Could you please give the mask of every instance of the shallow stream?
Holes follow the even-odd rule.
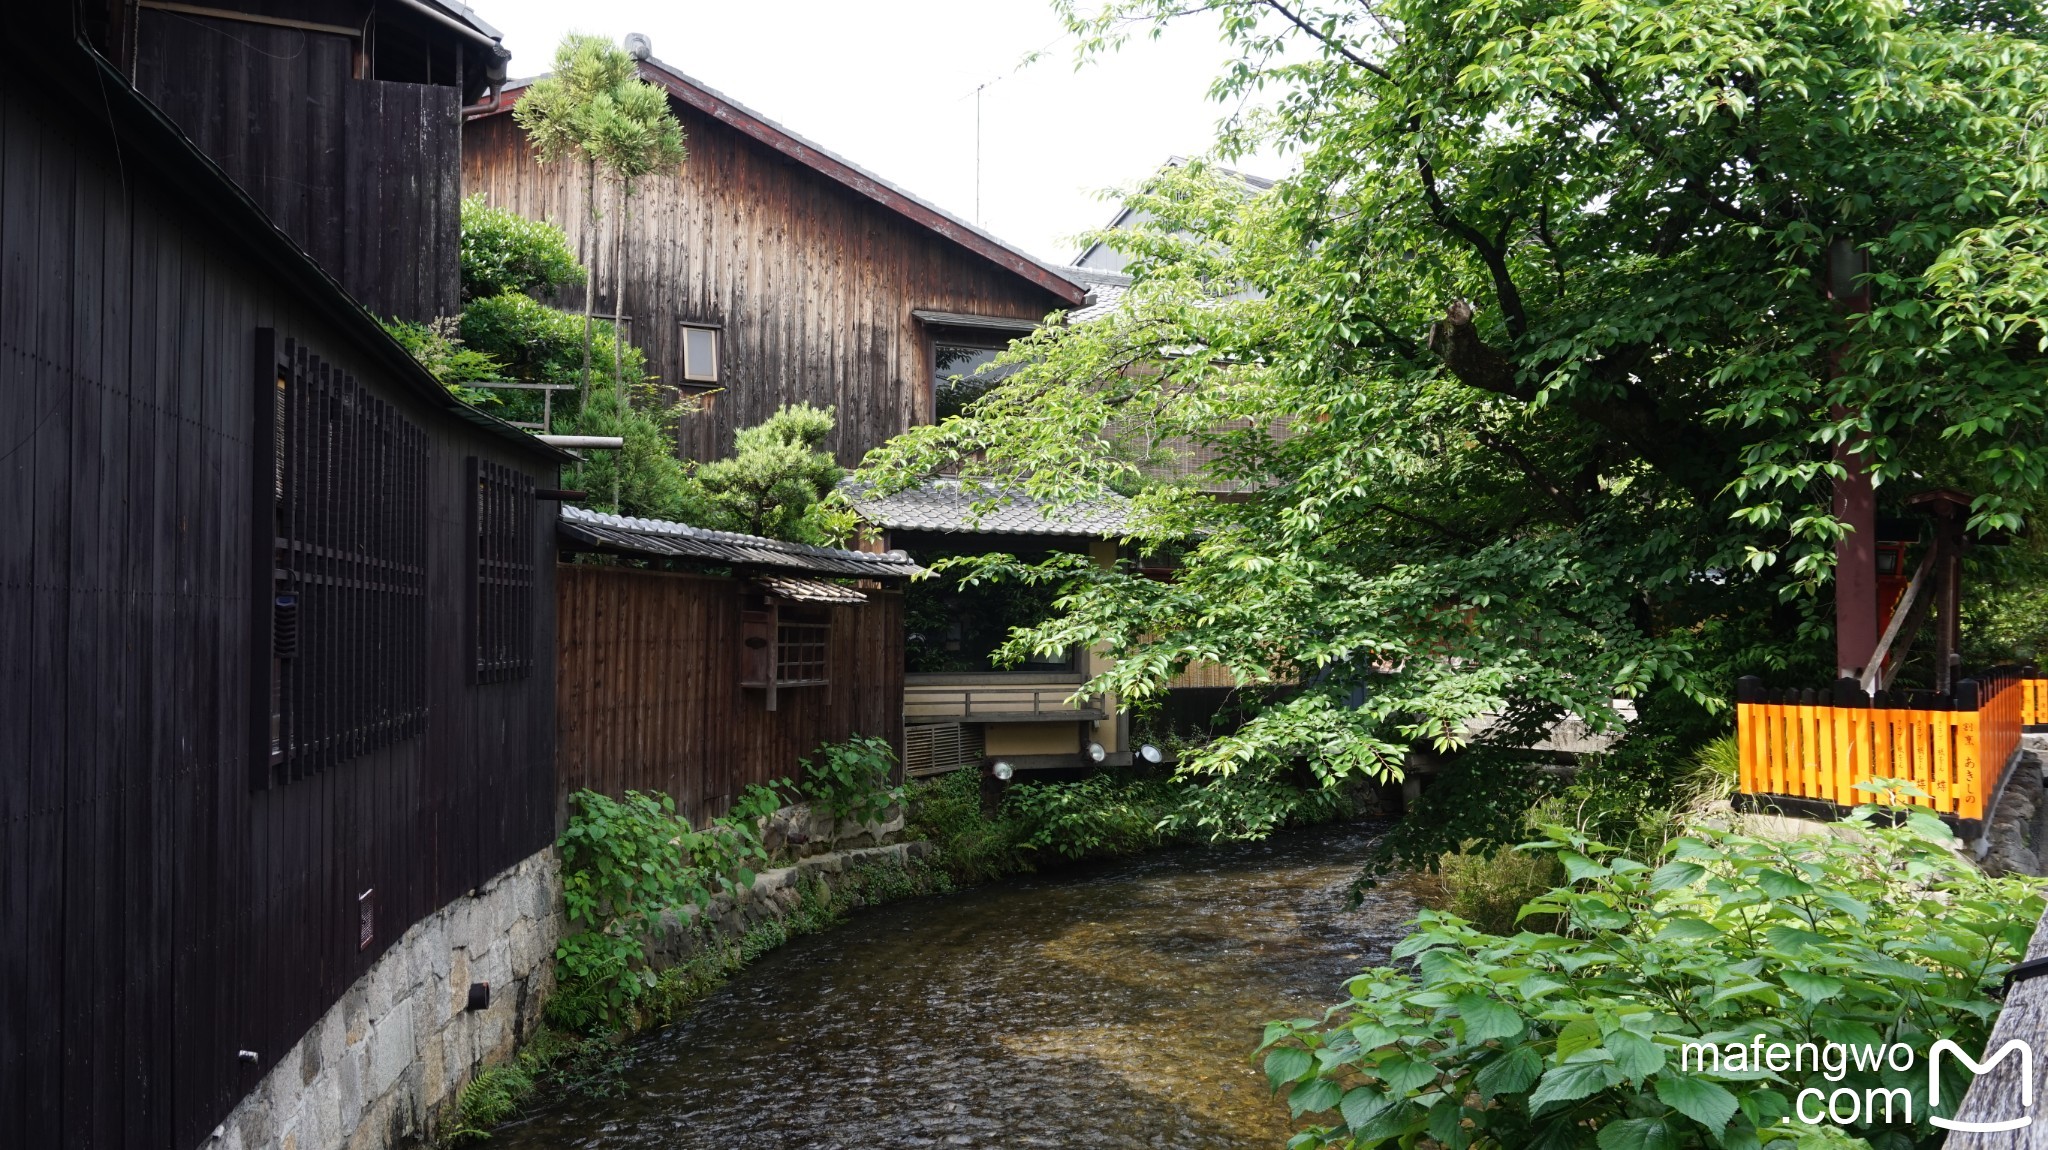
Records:
[[[1344,898],[1376,828],[1353,826],[1297,832],[1260,844],[1174,851],[1088,870],[1037,877],[865,911],[832,931],[801,939],[761,959],[700,1003],[692,1016],[637,1047],[626,1099],[559,1101],[495,1134],[492,1150],[574,1147],[732,1150],[893,1150],[910,1147],[1279,1148],[1291,1124],[1250,1058],[1267,1019],[1318,1015],[1360,967],[1384,961],[1416,907],[1404,893],[1385,889],[1350,911]]]

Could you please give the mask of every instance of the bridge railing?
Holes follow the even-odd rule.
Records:
[[[2032,668],[2000,668],[1961,682],[1948,694],[1921,691],[1863,692],[1853,679],[1843,679],[1827,690],[1767,690],[1753,676],[1737,682],[1739,760],[1738,803],[1746,809],[1776,809],[1795,814],[1836,815],[1872,798],[1856,785],[1877,778],[1908,780],[1927,797],[1907,799],[1944,817],[1966,838],[1974,837],[2016,751],[2023,727],[2048,723],[2048,679]]]

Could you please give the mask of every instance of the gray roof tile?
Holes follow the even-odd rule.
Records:
[[[664,520],[624,517],[565,506],[560,513],[559,535],[569,549],[595,549],[662,558],[683,558],[753,569],[807,572],[815,574],[876,579],[907,579],[923,571],[905,552],[871,553],[805,545],[743,534],[715,531]]]
[[[870,523],[887,529],[986,534],[1021,534],[1102,537],[1122,534],[1130,507],[1127,499],[1114,495],[1066,507],[1051,507],[1020,491],[999,492],[984,488],[970,489],[955,479],[936,479],[918,487],[870,500],[850,488],[847,492],[859,514]],[[975,504],[993,500],[999,505],[977,517]]]

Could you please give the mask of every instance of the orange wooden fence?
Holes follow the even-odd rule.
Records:
[[[1856,784],[1879,778],[1907,780],[1928,797],[1907,799],[1959,822],[1981,820],[2018,745],[2022,727],[2048,722],[2048,680],[2029,670],[2002,670],[1959,683],[1951,695],[1917,691],[1881,692],[1873,699],[1846,679],[1830,690],[1766,691],[1753,677],[1738,684],[1739,789],[1750,807],[1768,807],[1775,798],[1849,808],[1873,799]]]

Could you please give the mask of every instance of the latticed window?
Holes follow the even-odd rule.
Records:
[[[421,733],[427,706],[425,657],[426,441],[423,432],[348,376],[289,340],[277,355],[271,405],[271,482],[258,489],[268,494],[271,576],[268,768],[259,783],[296,778]],[[266,332],[264,346],[277,348]]]
[[[471,491],[471,561],[473,606],[474,670],[477,682],[499,682],[525,677],[532,669],[533,596],[536,573],[534,522],[534,484],[527,475],[502,465],[472,457],[469,462]]]
[[[829,624],[821,622],[778,621],[775,669],[775,685],[779,687],[822,684],[828,681]]]

